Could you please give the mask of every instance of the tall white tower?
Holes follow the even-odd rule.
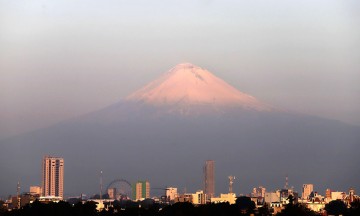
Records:
[[[64,159],[59,157],[47,156],[46,155],[43,159],[42,164],[42,195],[45,196],[52,196],[59,197],[63,198],[63,194],[64,166]]]

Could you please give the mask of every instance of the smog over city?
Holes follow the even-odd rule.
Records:
[[[273,214],[286,215],[294,202],[315,213],[331,212],[331,203],[341,199],[349,216],[358,211],[352,203],[359,202],[360,178],[360,3],[356,1],[213,1],[209,0],[189,1],[19,1],[0,1],[0,200],[7,209],[9,216],[27,206],[24,196],[31,196],[30,200],[68,201],[72,199],[96,200],[98,211],[106,211],[110,216],[111,199],[138,202],[149,199],[161,206],[155,215],[173,215],[165,212],[175,203],[192,203],[196,208],[211,203],[227,202],[241,209],[241,213],[260,215],[261,208],[269,208]],[[241,208],[242,202],[249,198],[256,204],[252,210]],[[268,198],[278,196],[278,202]]]

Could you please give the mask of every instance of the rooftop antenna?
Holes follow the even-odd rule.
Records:
[[[20,209],[21,205],[20,190],[20,181],[18,181],[17,186],[17,208]]]
[[[232,186],[235,179],[235,176],[228,176],[229,182],[229,193],[233,193],[233,187]]]

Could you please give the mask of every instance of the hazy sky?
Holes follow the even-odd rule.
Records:
[[[116,102],[177,64],[183,62],[190,62],[207,69],[239,89],[275,106],[360,125],[360,1],[312,1],[213,1],[209,0],[197,1],[191,0],[167,1],[148,0],[80,1],[34,1],[0,0],[0,137],[44,127],[65,119],[96,110]]]

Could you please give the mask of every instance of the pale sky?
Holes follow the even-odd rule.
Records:
[[[241,91],[252,95],[265,102],[278,107],[345,122],[360,125],[360,1],[334,1],[330,0],[316,1],[236,1],[153,0],[75,1],[36,1],[0,0],[0,138],[47,126],[86,113],[100,109],[118,101],[181,62],[190,62],[207,69]]]

